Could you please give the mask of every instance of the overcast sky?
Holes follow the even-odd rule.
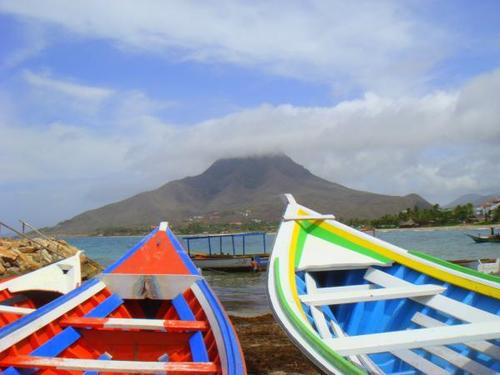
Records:
[[[360,190],[399,195],[415,192],[432,202],[446,203],[465,193],[500,193],[500,2],[496,1],[247,1],[0,1],[0,219],[12,223],[21,217],[41,226],[54,224],[82,212],[157,187],[170,180],[200,173],[218,158],[283,151],[319,176]]]

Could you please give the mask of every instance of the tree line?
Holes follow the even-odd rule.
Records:
[[[415,206],[413,209],[409,208],[397,214],[391,215],[385,215],[377,219],[371,220],[353,219],[346,222],[352,226],[369,226],[379,228],[414,226],[440,226],[455,225],[467,223],[472,223],[491,224],[500,222],[500,207],[489,213],[485,217],[483,221],[479,221],[474,212],[473,204],[469,203],[464,205],[459,205],[452,209],[443,209],[437,204],[427,209],[423,209]]]

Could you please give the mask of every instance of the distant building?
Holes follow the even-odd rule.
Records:
[[[402,222],[399,225],[400,228],[412,228],[418,226],[412,219],[409,219],[409,220]]]
[[[496,198],[479,206],[475,208],[475,212],[476,216],[484,216],[495,210],[499,207],[500,207],[500,198]]]

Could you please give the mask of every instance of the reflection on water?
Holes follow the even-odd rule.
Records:
[[[204,276],[229,313],[240,315],[258,315],[270,312],[266,291],[266,272],[240,272],[228,273],[212,271],[203,271]]]
[[[489,231],[486,227],[480,231],[476,229],[468,230],[454,228],[449,230],[422,229],[391,231],[377,231],[376,236],[386,241],[410,250],[419,250],[446,259],[463,259],[496,258],[500,257],[500,243],[475,244],[472,239],[464,235],[464,232],[475,234],[480,233],[486,236]],[[266,291],[266,272],[257,273],[249,272],[231,273],[211,271],[205,271],[203,274],[229,313],[236,313],[240,315],[254,315],[269,312]],[[83,250],[91,257],[103,265],[108,265],[139,241],[142,237],[132,236],[125,237],[82,237],[66,238],[70,243]],[[262,252],[262,237],[248,237],[245,244],[247,253],[257,253]],[[202,252],[208,252],[207,241],[199,240],[191,243],[191,249]],[[224,238],[222,248],[224,253],[232,252],[230,240]],[[267,235],[266,240],[268,252],[272,249],[275,235]],[[219,252],[219,240],[212,240],[212,251]],[[236,245],[237,253],[241,253],[242,249],[241,240],[237,240]]]

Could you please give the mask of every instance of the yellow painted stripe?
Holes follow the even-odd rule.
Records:
[[[326,222],[321,222],[319,226],[339,236],[343,237],[356,244],[367,248],[391,259],[407,267],[428,275],[445,282],[489,296],[500,299],[500,289],[492,286],[483,284],[477,281],[450,273],[443,269],[426,264],[376,244],[372,242],[352,234],[334,226]]]
[[[294,222],[294,226],[292,234],[292,239],[289,250],[289,262],[288,267],[289,283],[293,299],[296,305],[298,310],[301,314],[303,318],[307,320],[300,301],[298,295],[295,276],[295,259],[297,247],[298,238],[299,230],[300,229],[298,224]]]

